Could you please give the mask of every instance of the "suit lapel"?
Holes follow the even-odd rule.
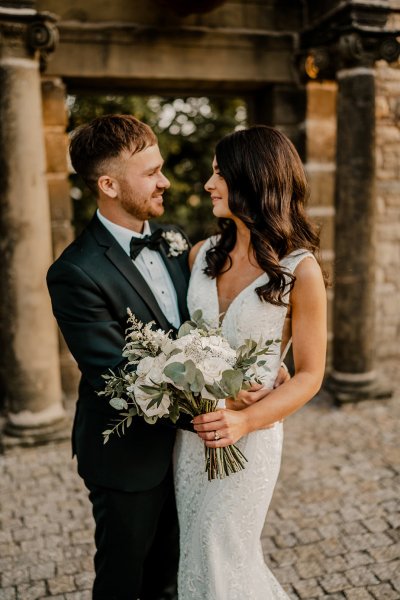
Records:
[[[173,327],[166,318],[155,298],[150,288],[141,274],[116,240],[100,222],[95,215],[89,226],[89,228],[96,239],[99,245],[105,247],[105,256],[123,276],[147,305],[160,325],[166,330],[172,329]]]

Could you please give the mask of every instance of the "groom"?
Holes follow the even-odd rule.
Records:
[[[98,210],[87,228],[63,253],[49,270],[47,279],[55,317],[71,352],[76,360],[82,374],[72,436],[73,450],[77,457],[79,473],[88,489],[96,525],[95,538],[96,546],[93,600],[171,600],[176,597],[176,580],[178,565],[178,529],[171,468],[171,458],[175,432],[172,427],[146,424],[143,419],[135,419],[125,435],[111,440],[104,447],[102,433],[115,417],[115,412],[97,392],[105,386],[101,375],[121,365],[128,306],[144,324],[155,320],[155,326],[166,331],[177,328],[187,318],[186,295],[189,273],[187,263],[188,245],[178,227],[154,225],[147,220],[163,215],[163,193],[170,185],[162,170],[163,162],[155,134],[147,125],[128,115],[112,115],[98,118],[74,131],[70,147],[72,165],[98,199]],[[180,242],[181,253],[171,257],[169,245],[161,233],[172,231]]]

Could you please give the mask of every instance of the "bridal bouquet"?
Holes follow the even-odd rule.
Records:
[[[193,417],[216,409],[219,400],[228,397],[236,397],[240,390],[249,388],[253,383],[259,382],[259,375],[266,370],[264,356],[271,353],[270,347],[275,341],[257,342],[249,339],[235,351],[218,330],[209,328],[203,320],[201,311],[195,311],[191,321],[186,322],[180,327],[176,339],[171,338],[171,333],[153,329],[154,322],[143,325],[128,308],[128,326],[123,354],[128,360],[118,374],[111,372],[103,376],[107,386],[98,394],[110,397],[109,404],[120,413],[115,424],[102,433],[106,444],[112,434],[120,436],[131,425],[133,416],[140,416],[151,425],[161,418],[167,418],[175,423],[182,412]],[[205,465],[209,480],[227,476],[244,468],[246,458],[234,444],[223,448],[205,448]]]

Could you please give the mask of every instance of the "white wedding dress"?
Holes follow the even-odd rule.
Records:
[[[283,433],[282,423],[276,423],[274,427],[250,433],[236,443],[248,460],[245,469],[224,479],[209,482],[205,473],[204,446],[198,435],[178,429],[174,452],[174,471],[176,496],[180,529],[180,562],[178,580],[178,600],[289,600],[286,594],[265,564],[260,537],[280,468]],[[263,274],[236,296],[227,310],[222,321],[222,332],[233,347],[238,347],[247,338],[280,339],[287,308],[261,302],[254,289],[267,281],[267,275]],[[216,281],[203,274],[206,252],[216,238],[209,238],[200,249],[193,268],[188,293],[188,305],[191,314],[200,308],[207,323],[215,328],[219,322],[219,310]],[[279,343],[274,354],[267,357],[268,369],[263,378],[264,386],[272,387],[280,365]],[[297,250],[283,259],[280,263],[292,273],[302,258],[313,255],[304,250]]]

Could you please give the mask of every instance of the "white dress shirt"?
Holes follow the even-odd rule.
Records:
[[[150,288],[167,320],[177,329],[181,324],[178,306],[176,291],[164,262],[158,251],[145,247],[132,262],[139,271]],[[100,221],[113,236],[129,257],[130,255],[130,242],[132,237],[142,238],[146,235],[152,235],[148,221],[144,221],[143,233],[138,233],[112,222],[106,218],[97,209],[97,215]]]

